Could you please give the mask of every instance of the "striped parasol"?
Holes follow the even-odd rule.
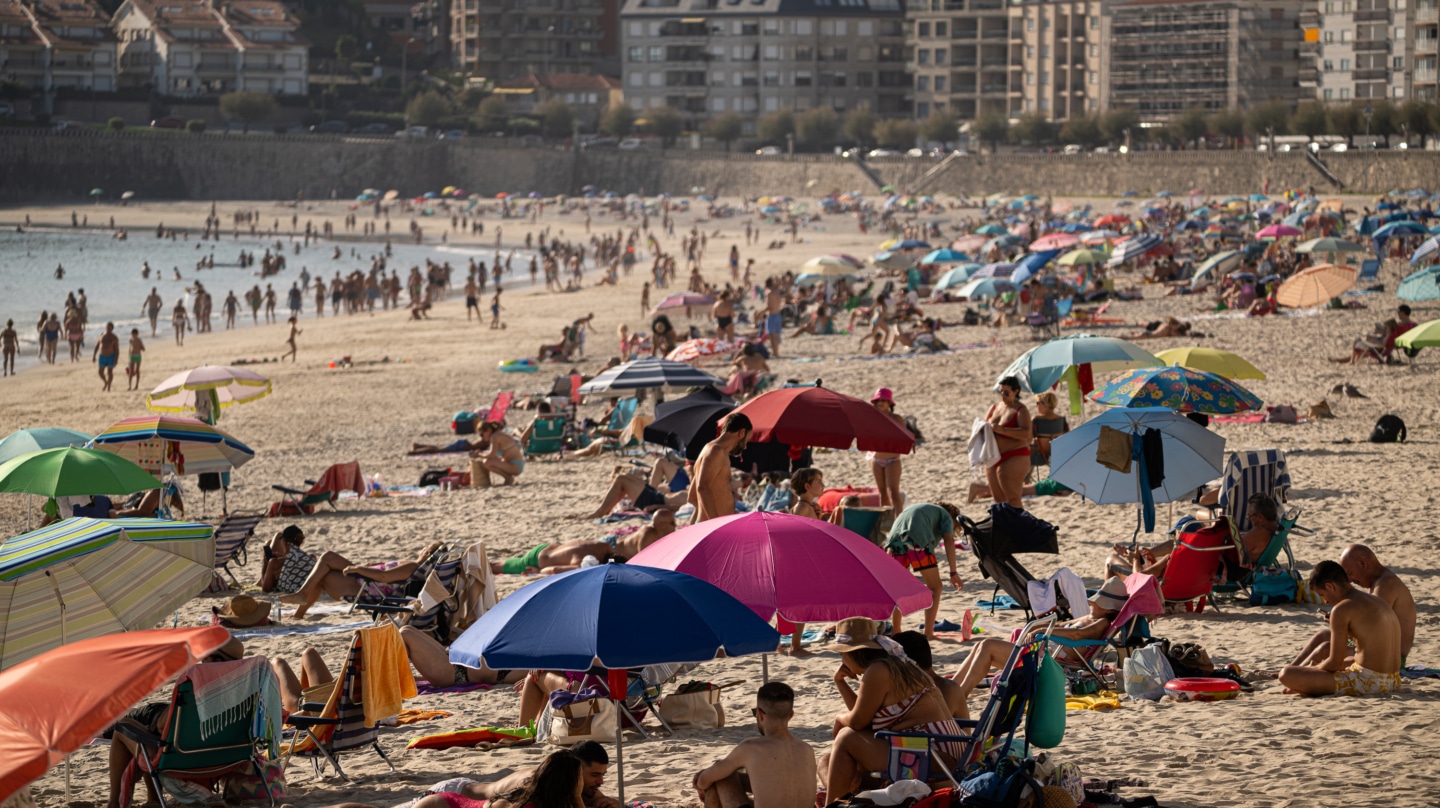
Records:
[[[1356,282],[1358,269],[1350,266],[1327,264],[1321,264],[1298,272],[1281,284],[1275,295],[1277,301],[1280,305],[1293,308],[1307,308],[1322,305],[1351,288]]]
[[[213,526],[157,519],[104,520],[73,518],[0,542],[0,670],[69,642],[125,631],[149,628],[204,589],[212,579],[214,556]]]
[[[682,342],[665,357],[667,360],[679,362],[693,362],[705,357],[727,353],[734,350],[735,344],[728,341],[711,338],[700,338]]]
[[[146,396],[146,409],[161,412],[179,412],[196,410],[197,396],[209,391],[214,391],[215,401],[222,408],[263,398],[271,392],[272,386],[269,380],[255,372],[239,367],[207,365],[177,374],[167,379]]]
[[[644,389],[667,387],[681,388],[718,386],[722,384],[721,380],[706,372],[685,363],[652,357],[647,357],[630,362],[621,364],[602,373],[580,387],[580,394],[602,393],[609,390]]]
[[[181,475],[230,471],[253,459],[254,451],[221,429],[198,420],[178,415],[163,414],[140,416],[121,420],[97,435],[91,446],[118,454],[154,472],[162,465]]]
[[[682,292],[669,295],[660,301],[654,308],[652,313],[667,309],[707,305],[713,304],[715,300],[713,296],[691,292]]]

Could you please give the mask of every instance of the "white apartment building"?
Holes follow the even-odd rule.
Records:
[[[48,95],[54,89],[69,88],[108,92],[117,86],[116,40],[109,27],[110,17],[92,0],[0,0],[0,75]]]
[[[299,34],[299,22],[282,3],[266,0],[125,0],[114,16],[113,27],[119,41],[119,77],[123,86],[140,87],[149,86],[167,95],[188,96],[243,91],[296,95],[308,92],[308,44]]]

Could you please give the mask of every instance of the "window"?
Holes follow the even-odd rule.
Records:
[[[928,65],[930,62],[930,50],[926,49],[922,49],[917,52],[917,63],[921,65]]]
[[[935,49],[935,65],[946,65],[948,54],[947,50],[943,48]]]
[[[764,34],[769,35],[777,35],[780,33],[779,22],[778,20],[765,20],[763,24]]]
[[[724,87],[726,83],[726,75],[724,71],[714,71],[711,75],[711,86],[720,87]]]
[[[834,87],[846,87],[847,85],[848,74],[843,72],[838,72],[833,75],[832,83]]]
[[[1098,100],[1093,98],[1088,100],[1088,110],[1094,111],[1098,109]]]
[[[947,36],[947,23],[943,21],[938,21],[934,23],[935,29],[935,35],[938,37],[943,37]]]
[[[644,34],[644,27],[642,22],[638,21],[630,21],[628,28],[628,35],[632,37],[642,37]]]
[[[764,60],[779,60],[779,46],[775,45],[766,45],[764,48]]]
[[[1352,41],[1351,31],[1347,29],[1342,29],[1340,33],[1340,42],[1345,43]]]
[[[918,102],[916,106],[916,116],[923,118],[929,116],[930,105],[925,102]]]
[[[659,87],[664,86],[664,74],[660,72],[650,72],[648,82],[650,87]]]
[[[1341,13],[1352,13],[1353,3],[1349,0],[1343,0],[1341,7]]]
[[[780,75],[778,71],[765,71],[763,78],[763,86],[770,87],[776,87],[780,86]]]
[[[634,72],[629,75],[629,85],[633,87],[642,87],[644,84],[644,74],[639,72]]]
[[[650,46],[648,53],[648,61],[653,62],[659,62],[664,60],[664,50],[663,46]]]
[[[1348,72],[1352,69],[1351,66],[1351,59],[1340,59],[1340,72]]]
[[[1050,54],[1050,46],[1042,44],[1040,47],[1040,58],[1045,59],[1049,58]]]
[[[872,47],[862,45],[857,50],[857,59],[863,62],[874,61],[874,52]]]
[[[1039,108],[1041,112],[1049,110],[1049,98],[1040,98],[1039,101]]]
[[[1404,87],[1397,86],[1392,88],[1392,94],[1396,99],[1404,97]]]
[[[637,46],[628,47],[628,61],[633,62],[642,62],[644,59],[644,51],[643,47]]]
[[[1026,31],[1033,31],[1035,30],[1033,18],[1026,18]]]
[[[867,20],[858,21],[857,28],[857,32],[860,37],[869,37],[874,36],[874,22]]]
[[[1094,71],[1090,71],[1088,77],[1088,83],[1093,85],[1098,84],[1098,72]]]
[[[1093,59],[1099,57],[1099,46],[1093,44],[1089,46],[1089,57]]]
[[[1326,102],[1333,100],[1333,90],[1328,88],[1323,90],[1323,98]]]
[[[1333,43],[1334,39],[1334,32],[1329,30],[1325,30],[1323,38],[1325,43]]]
[[[1090,26],[1091,30],[1097,30],[1100,26],[1100,19],[1099,15],[1094,15],[1089,18],[1090,22]],[[1094,108],[1094,103],[1092,100],[1092,108]]]
[[[1327,14],[1335,14],[1335,4],[1332,0],[1328,0],[1324,4],[1324,12]]]
[[[946,91],[947,77],[943,76],[936,76],[934,79],[934,88],[937,93],[944,92]]]
[[[918,76],[916,79],[916,90],[920,92],[928,92],[930,88],[930,80],[928,76]]]
[[[1042,70],[1039,74],[1039,82],[1041,86],[1045,86],[1049,85],[1049,81],[1050,77],[1049,71]]]
[[[931,22],[919,22],[918,27],[917,36],[922,37],[929,37],[931,34]]]
[[[1024,103],[1024,107],[1025,111],[1031,111],[1033,108],[1033,101],[1030,99],[1025,99]]]
[[[711,102],[711,109],[715,112],[724,112],[725,108],[725,100],[722,98],[714,98]]]
[[[1398,70],[1402,70],[1404,67],[1404,56],[1394,56],[1392,62],[1393,69]]]
[[[1028,86],[1034,86],[1034,73],[1031,71],[1025,71],[1025,84]]]
[[[1051,26],[1051,21],[1049,17],[1043,17],[1041,20],[1041,30],[1049,30]]]
[[[794,85],[798,87],[808,87],[813,86],[813,75],[811,71],[806,70],[804,71],[796,71],[794,75]]]
[[[1350,89],[1343,87],[1339,89],[1339,94],[1340,100],[1350,100]]]
[[[809,36],[814,34],[814,21],[807,19],[796,20],[796,29],[795,34],[803,36]]]
[[[765,99],[764,108],[766,112],[773,112],[778,111],[779,105],[778,98],[772,96]]]
[[[1322,63],[1322,72],[1333,72],[1334,69],[1333,60],[1325,59]]]
[[[1025,58],[1029,59],[1034,58],[1035,52],[1034,46],[1026,45],[1025,48]]]
[[[796,47],[794,51],[794,57],[796,61],[814,61],[814,48],[809,46]]]
[[[861,71],[856,74],[857,78],[856,87],[869,88],[874,86],[874,75],[873,71]]]

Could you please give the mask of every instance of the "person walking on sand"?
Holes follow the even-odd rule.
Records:
[[[55,364],[59,339],[62,329],[57,312],[51,312],[47,321],[43,322],[41,327],[42,345],[42,350],[45,360],[50,364]]]
[[[783,321],[781,310],[784,304],[784,297],[778,285],[773,278],[767,278],[765,285],[766,290],[765,301],[765,316],[764,325],[765,337],[771,346],[771,358],[780,358],[780,344]]]
[[[478,307],[478,295],[477,284],[473,274],[468,276],[464,288],[466,307],[467,322],[471,321],[472,311],[477,320],[483,318]]]
[[[183,298],[176,303],[172,316],[172,322],[175,332],[175,337],[177,346],[183,346],[185,333],[189,323],[189,319],[185,308]]]
[[[303,331],[298,327],[297,316],[291,316],[288,321],[290,326],[290,333],[286,343],[289,347],[289,351],[280,357],[280,361],[283,361],[287,355],[292,359],[292,362],[298,362],[297,351],[298,351],[296,337]]]
[[[497,285],[492,301],[491,308],[492,318],[490,324],[490,329],[503,328],[500,318],[500,313],[503,309],[500,303],[502,289]]]
[[[898,517],[903,506],[900,490],[901,466],[901,457],[898,453],[884,452],[868,452],[867,454],[879,493],[881,506],[891,508],[893,515]],[[871,404],[891,419],[902,429],[908,430],[903,419],[895,414],[895,402],[891,388],[883,387],[878,389],[872,397]]]
[[[126,372],[128,380],[127,390],[139,390],[142,355],[145,350],[145,346],[139,335],[139,329],[132,328],[130,337],[128,355],[129,361],[127,365]]]
[[[5,328],[0,331],[0,361],[0,376],[8,376],[15,374],[15,359],[18,348],[18,335],[14,328],[14,319],[7,319]]]
[[[649,280],[643,283],[640,302],[641,313],[642,317],[647,315],[650,309],[650,290],[651,286]]]
[[[275,311],[277,299],[272,284],[267,283],[263,298],[267,325],[275,322]]]
[[[81,352],[84,334],[84,324],[79,309],[73,307],[68,309],[65,320],[65,329],[70,351],[70,360],[74,362],[81,361]]]
[[[148,317],[152,331],[152,337],[157,336],[158,330],[158,319],[160,314],[163,309],[163,300],[159,294],[156,287],[152,287],[151,292],[142,305],[142,311]]]
[[[234,328],[237,314],[239,310],[239,300],[231,289],[222,305],[225,318],[225,328],[229,330]]]
[[[733,412],[726,415],[719,424],[720,435],[706,445],[696,460],[687,499],[695,508],[692,524],[735,513],[735,498],[731,486],[730,457],[742,454],[747,445],[752,428],[751,422],[746,414]]]
[[[114,322],[107,322],[105,329],[92,354],[92,361],[98,364],[98,374],[103,383],[102,391],[111,391],[113,382],[114,368],[118,362],[119,350],[119,338],[114,332]]]

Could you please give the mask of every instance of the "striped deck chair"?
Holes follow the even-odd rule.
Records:
[[[1242,534],[1251,528],[1252,524],[1247,514],[1247,503],[1250,497],[1258,493],[1268,494],[1275,502],[1282,513],[1292,481],[1288,471],[1284,450],[1278,449],[1233,452],[1227,463],[1217,504],[1214,508],[1227,516],[1235,534]]]
[[[404,582],[402,594],[386,595],[387,589],[382,590],[377,582],[360,575],[353,576],[361,590],[352,598],[346,598],[351,604],[348,614],[359,610],[368,612],[377,620],[381,614],[396,614],[410,611],[410,604],[422,588],[428,576],[443,561],[450,549],[448,545],[441,544],[436,550],[423,560]]]
[[[317,779],[323,774],[322,761],[329,764],[341,778],[349,782],[356,782],[342,770],[339,759],[343,752],[367,747],[374,748],[393,773],[397,770],[378,742],[377,727],[366,727],[362,702],[362,630],[354,633],[343,667],[325,702],[306,702],[301,705],[301,711],[288,717],[287,723],[297,729],[295,739],[281,747],[282,761],[297,756],[310,758]]]
[[[219,571],[223,571],[237,587],[242,586],[229,565],[232,561],[242,566],[248,562],[247,545],[260,521],[264,518],[264,512],[231,513],[215,527],[215,568]],[[217,571],[216,576],[217,582],[224,584]]]

